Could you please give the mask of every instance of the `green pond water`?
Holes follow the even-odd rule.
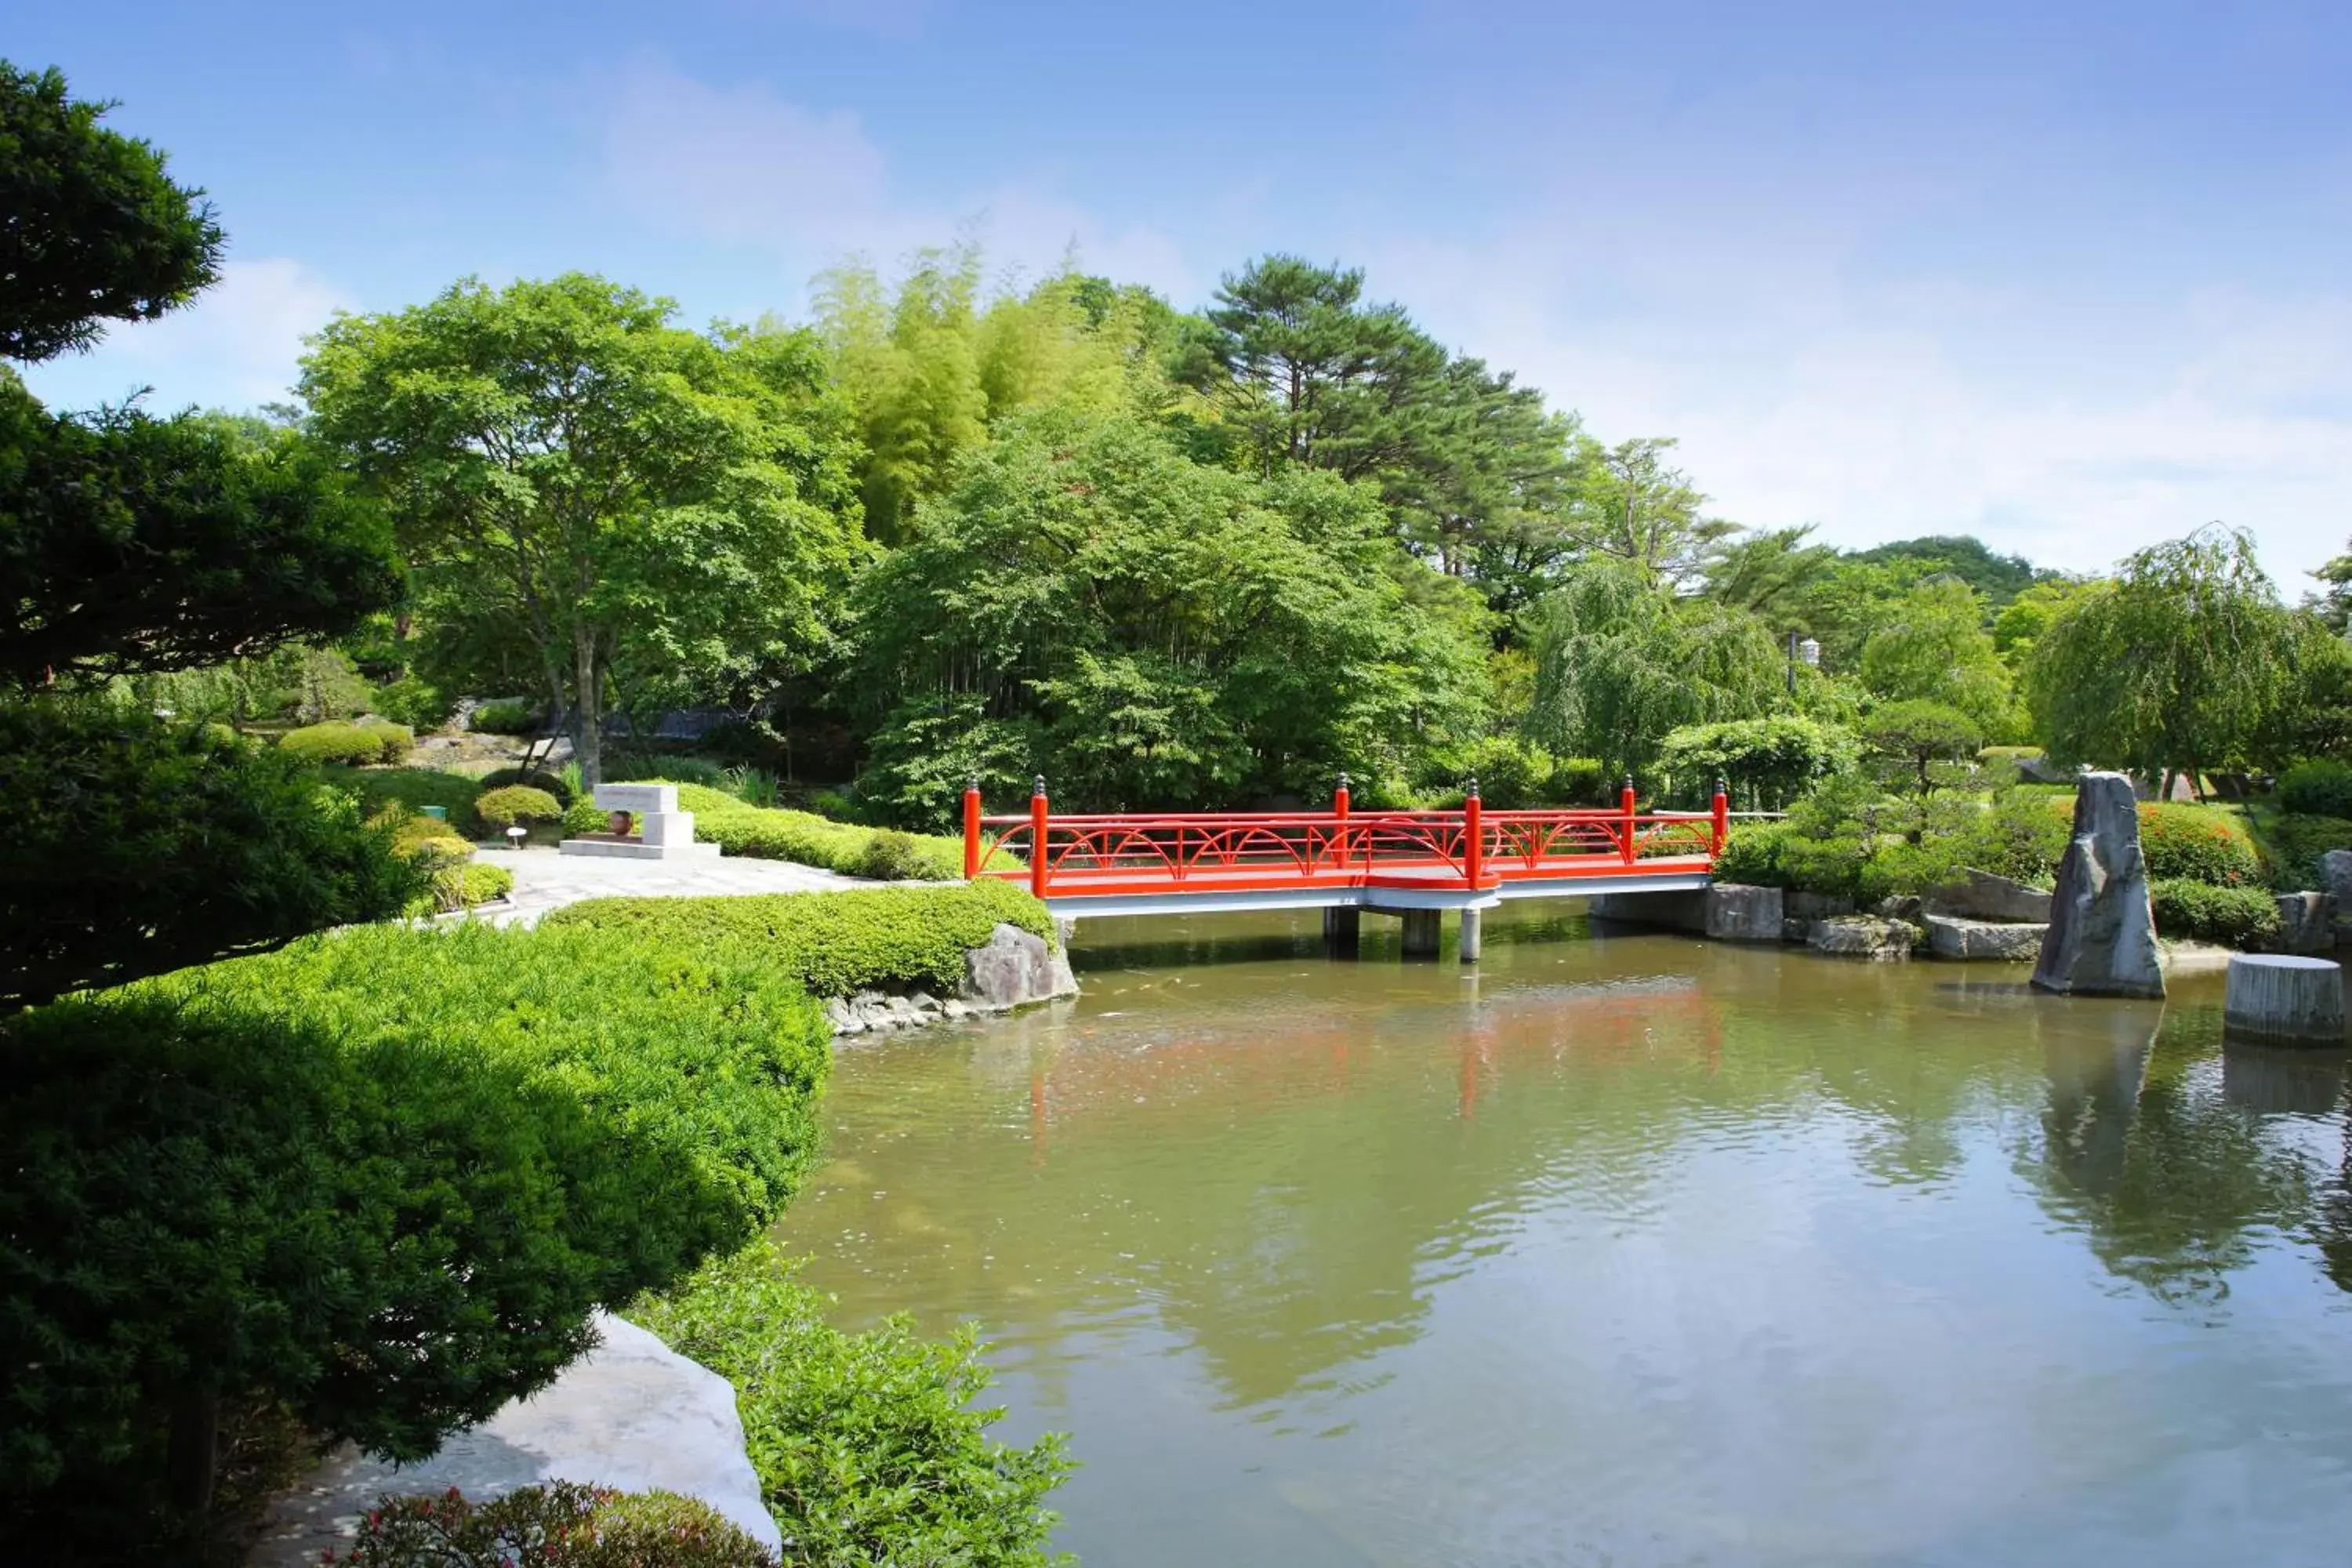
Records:
[[[929,1331],[976,1319],[994,1342],[1010,1436],[1067,1429],[1085,1468],[1061,1494],[1061,1544],[1093,1564],[2340,1564],[2352,1561],[2352,1208],[2341,1054],[2223,1049],[2219,977],[2180,981],[2168,1005],[2037,997],[2010,966],[1883,965],[1588,929],[1574,904],[1491,914],[1483,964],[1399,962],[1394,922],[1368,917],[1359,962],[1325,959],[1314,914],[1091,922],[1075,945],[1082,1000],[1011,1019],[843,1046],[830,1096],[827,1156],[782,1230],[853,1325],[906,1308]]]

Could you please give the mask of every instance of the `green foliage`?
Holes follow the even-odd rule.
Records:
[[[2287,813],[2352,819],[2352,768],[2330,759],[2300,763],[2287,771],[2278,781],[2277,795],[2281,809]]]
[[[405,760],[414,743],[414,732],[400,725],[374,722],[361,724],[336,721],[287,731],[278,742],[278,749],[288,757],[304,764],[337,763],[354,766],[371,763],[395,763]]]
[[[816,1140],[815,1102],[830,1061],[829,1030],[819,1009],[756,954],[667,948],[638,932],[499,931],[469,922],[451,928],[368,927],[19,1015],[0,1026],[0,1163],[16,1175],[0,1189],[0,1362],[11,1368],[0,1424],[0,1516],[45,1494],[143,1498],[157,1475],[164,1411],[217,1399],[285,1402],[311,1431],[397,1458],[422,1458],[447,1433],[541,1385],[588,1343],[590,1309],[673,1280],[710,1253],[738,1248],[771,1220],[804,1175]]]
[[[8,804],[7,831],[0,836],[0,1010],[281,942],[322,927],[394,915],[418,892],[420,879],[382,834],[366,828],[349,798],[321,788],[284,752],[221,738],[201,726],[167,722],[97,700],[0,701],[0,798]]]
[[[443,810],[448,831],[462,837],[477,837],[482,829],[471,808],[482,787],[479,781],[464,774],[437,769],[412,767],[368,768],[330,764],[316,768],[316,776],[330,785],[358,797],[364,814],[373,817],[395,804],[421,815],[426,805]]]
[[[1787,708],[1784,655],[1769,631],[1752,615],[1709,602],[1681,599],[1637,566],[1620,562],[1596,562],[1576,571],[1536,609],[1537,686],[1527,726],[1531,736],[1559,753],[1597,757],[1612,778],[1652,765],[1666,735],[1686,726],[1759,717]]]
[[[520,785],[542,792],[552,796],[560,805],[568,807],[580,794],[562,773],[512,766],[495,768],[480,776],[477,781],[482,790],[488,791]]]
[[[940,871],[936,855],[929,855],[915,837],[900,831],[883,829],[873,832],[857,859],[857,874],[874,879],[890,881],[924,879]],[[961,874],[960,862],[952,874]]]
[[[507,699],[480,703],[470,714],[470,728],[478,732],[518,736],[538,732],[543,726],[542,717],[534,704],[523,699]]]
[[[1890,542],[1856,552],[1854,559],[1866,563],[1916,562],[1937,574],[1958,580],[1996,613],[2004,609],[2020,595],[2051,580],[2054,574],[2045,569],[2036,569],[2023,556],[1996,554],[1979,540],[1970,536],[1933,535]]]
[[[2196,879],[2151,877],[2148,889],[2158,935],[2170,939],[2194,939],[2242,949],[2277,937],[2282,926],[2274,897],[2260,888],[2214,885]]]
[[[1693,805],[1711,795],[1717,779],[1727,781],[1735,802],[1741,809],[1779,810],[1819,780],[1855,766],[1860,746],[1851,732],[1797,715],[1776,716],[1682,727],[1666,734],[1659,750],[1658,764],[1673,781],[1674,794]]]
[[[449,867],[436,875],[436,889],[442,909],[449,910],[469,909],[510,893],[515,883],[512,872],[505,868],[470,860],[459,865]]]
[[[526,1563],[536,1568],[775,1568],[776,1554],[698,1500],[663,1491],[632,1494],[561,1480],[525,1488],[478,1504],[453,1489],[439,1496],[385,1496],[363,1516],[355,1541],[346,1552],[328,1552],[325,1561],[350,1568],[509,1568]]]
[[[564,807],[561,820],[562,828],[566,837],[608,831],[611,814],[594,805],[593,799],[583,797]]]
[[[418,678],[410,677],[386,683],[375,690],[370,706],[388,719],[415,731],[435,731],[446,724],[455,710],[455,702],[437,688]]]
[[[880,875],[871,867],[891,867],[902,877],[940,880],[960,879],[963,872],[961,838],[893,834],[903,845],[877,856],[873,847],[878,830],[835,822],[805,812],[752,807],[720,791],[701,785],[679,784],[679,807],[695,815],[697,838],[719,844],[726,855],[789,860],[855,876]]]
[[[1964,583],[1944,576],[1921,583],[1884,611],[1860,649],[1859,673],[1865,689],[1885,703],[1934,702],[1961,712],[1986,735],[2004,738],[2022,725],[2008,672],[1984,626],[1984,605]]]
[[[1200,806],[1276,794],[1321,794],[1341,770],[1371,777],[1382,758],[1402,759],[1428,734],[1471,728],[1482,658],[1468,639],[1413,604],[1391,567],[1426,578],[1425,569],[1396,561],[1373,496],[1319,473],[1289,471],[1265,480],[1201,466],[1143,422],[1045,412],[1016,417],[966,464],[953,490],[924,510],[921,536],[869,572],[859,592],[862,685],[886,725],[860,793],[898,821],[941,825],[965,781],[928,746],[893,741],[891,730],[923,722],[929,739],[962,732],[959,760],[993,791],[1044,771],[1057,798],[1086,809]]]
[[[998,923],[1009,923],[1053,941],[1055,928],[1043,903],[1004,879],[985,879],[946,887],[863,889],[827,893],[688,899],[655,898],[593,900],[551,911],[541,923],[542,931],[586,927],[702,952],[750,951],[762,963],[799,982],[813,996],[848,996],[866,989],[954,991],[965,982],[965,952],[988,943]]]
[[[225,240],[200,190],[176,185],[167,175],[165,155],[145,142],[101,128],[99,122],[111,104],[68,99],[66,79],[55,69],[32,74],[0,60],[0,208],[8,217],[0,226],[0,357],[33,363],[94,344],[109,321],[151,321],[183,304],[217,278]]]
[[[824,1321],[825,1298],[795,1280],[791,1267],[769,1243],[713,1262],[672,1295],[641,1303],[630,1315],[681,1352],[735,1384],[748,1447],[769,1508],[797,1561],[814,1563],[967,1563],[1035,1568],[1069,1560],[1050,1554],[1055,1516],[1044,1504],[1074,1468],[1059,1433],[1015,1448],[988,1435],[1003,1409],[973,1406],[992,1380],[970,1324],[946,1342],[924,1342],[902,1316],[860,1334],[846,1334]]]
[[[860,553],[852,483],[856,442],[847,399],[828,383],[817,341],[805,331],[686,331],[671,325],[675,305],[590,276],[570,275],[493,289],[468,279],[428,303],[393,315],[341,317],[324,328],[304,366],[301,388],[318,434],[339,449],[391,516],[416,575],[424,637],[463,637],[490,621],[509,646],[526,645],[565,689],[587,781],[597,782],[608,677],[624,674],[635,689],[739,679],[761,661],[808,658],[823,643],[825,605]]]
[[[334,475],[321,452],[294,432],[194,413],[156,421],[125,406],[88,416],[49,415],[13,376],[0,371],[0,680],[32,687],[59,676],[111,677],[181,669],[259,655],[287,643],[338,635],[395,596],[400,579],[384,529]]]
[[[2295,891],[2326,887],[2319,860],[2332,850],[2352,850],[2352,823],[2342,816],[2291,815],[2256,816],[2251,824],[2269,886],[2279,891]]]
[[[2216,527],[2129,555],[2114,583],[2075,597],[2036,642],[2027,672],[2030,698],[2053,758],[2125,767],[2150,779],[2178,769],[2193,775],[2243,767],[2276,723],[2275,710],[2289,688],[2298,632],[2256,559],[2251,535]]]
[[[1962,847],[1965,865],[2032,885],[2052,886],[2071,835],[2071,805],[2053,812],[2048,796],[2032,788],[2021,786],[2000,791]]]
[[[1549,753],[1517,736],[1485,736],[1454,744],[1433,747],[1423,755],[1413,779],[1418,789],[1429,799],[1446,801],[1448,810],[1458,806],[1468,779],[1477,779],[1484,805],[1493,809],[1510,810],[1564,804],[1555,782],[1559,769]]]
[[[2150,879],[2181,879],[2218,886],[2250,886],[2263,881],[2261,862],[2252,837],[2238,818],[2219,807],[2142,801],[2137,807],[2142,853]]]
[[[560,820],[565,809],[556,797],[546,791],[524,785],[509,785],[484,791],[474,802],[475,816],[491,831],[500,833],[516,825],[530,826]]]

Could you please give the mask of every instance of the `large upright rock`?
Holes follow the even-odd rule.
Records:
[[[2060,867],[2051,917],[2032,983],[2035,988],[2063,994],[2158,997],[2165,994],[2132,782],[2120,773],[2086,772],[2078,783],[2072,837]]]

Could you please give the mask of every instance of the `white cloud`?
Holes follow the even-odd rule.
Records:
[[[1082,206],[1046,189],[1014,181],[931,201],[895,190],[887,159],[854,114],[820,111],[783,100],[762,86],[715,87],[653,62],[640,62],[626,74],[615,94],[604,131],[605,174],[632,210],[650,223],[696,237],[764,247],[803,275],[858,252],[887,267],[914,251],[971,235],[982,240],[992,267],[1037,276],[1055,268],[1073,245],[1086,266],[1126,280],[1144,282],[1184,297],[1194,282],[1179,245],[1155,229],[1106,226]]]
[[[34,392],[54,407],[82,408],[121,401],[142,387],[152,386],[144,406],[166,413],[190,405],[243,410],[288,397],[298,373],[303,336],[323,326],[336,310],[352,308],[352,301],[337,288],[292,258],[270,258],[226,263],[220,280],[190,304],[157,321],[113,326],[93,350],[27,368],[24,377]]]

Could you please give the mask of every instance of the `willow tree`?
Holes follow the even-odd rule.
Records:
[[[1598,757],[1612,774],[1649,767],[1670,732],[1685,726],[1757,717],[1789,708],[1784,656],[1771,632],[1752,615],[1723,605],[1677,596],[1639,562],[1597,558],[1582,566],[1536,608],[1536,694],[1527,726],[1532,737],[1561,754]]]
[[[2256,560],[2250,533],[2216,525],[2126,556],[2114,580],[2074,597],[2034,643],[2026,670],[2032,705],[2050,752],[2056,760],[2124,766],[2151,778],[2161,775],[2168,794],[2174,775],[2244,767],[2252,758],[2289,687],[2296,639],[2295,624]]]
[[[425,627],[503,628],[532,647],[550,703],[572,714],[583,776],[596,783],[609,675],[623,662],[718,683],[755,665],[786,661],[820,641],[823,606],[860,553],[852,417],[811,334],[676,328],[673,303],[583,274],[492,289],[467,279],[427,304],[388,315],[339,317],[315,342],[301,380],[314,426],[389,510],[426,606]]]

